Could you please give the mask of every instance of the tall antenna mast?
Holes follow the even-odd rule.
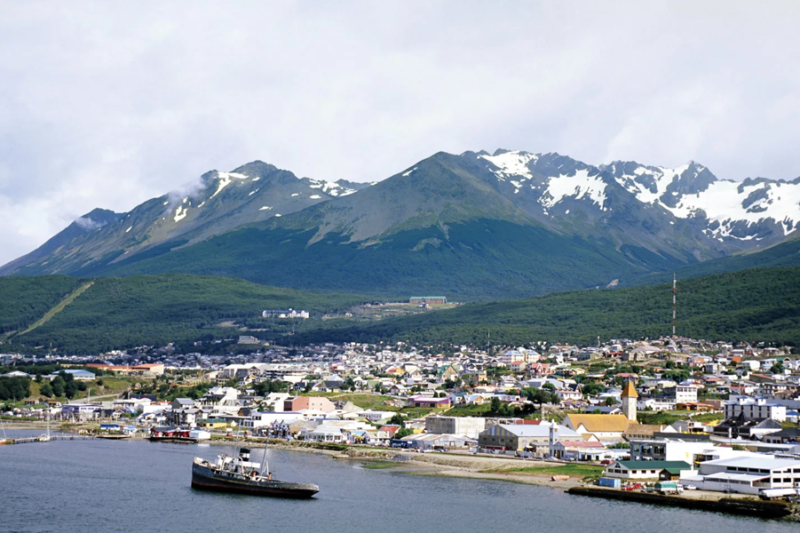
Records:
[[[673,302],[672,325],[672,336],[674,340],[676,336],[676,296],[677,292],[676,283],[676,274],[674,274],[673,281]]]

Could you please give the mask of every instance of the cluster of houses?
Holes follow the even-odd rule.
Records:
[[[669,338],[646,341],[617,340],[593,348],[541,343],[486,351],[467,346],[417,347],[407,344],[328,344],[289,350],[275,347],[246,356],[184,356],[165,349],[160,359],[126,361],[122,356],[103,368],[153,377],[189,369],[203,371],[203,379],[219,384],[199,399],[179,398],[169,403],[145,396],[124,398],[102,404],[57,406],[62,416],[77,419],[127,415],[136,417],[140,424],[192,428],[222,432],[236,430],[323,442],[401,446],[422,449],[446,449],[608,463],[607,477],[626,479],[677,479],[700,488],[750,493],[797,486],[800,480],[800,431],[797,426],[800,403],[800,360],[787,349],[756,345]],[[363,409],[351,403],[308,394],[309,392],[370,391],[389,396],[384,409]],[[523,419],[519,414],[526,406],[540,409],[525,393],[533,388],[552,392],[542,411],[544,421]],[[481,417],[454,416],[447,409],[489,404],[505,406],[504,414]],[[402,426],[390,422],[400,406],[435,413],[404,420],[403,438],[394,438]],[[657,411],[682,412],[686,415],[672,424],[640,424]],[[256,396],[255,387],[265,381],[282,382],[287,392]],[[75,379],[93,379],[77,369]]]

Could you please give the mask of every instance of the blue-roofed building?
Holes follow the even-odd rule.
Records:
[[[72,375],[75,380],[82,381],[90,381],[96,379],[96,375],[92,372],[86,370],[80,369],[63,369],[49,375],[48,377],[51,381],[60,374],[63,373]]]

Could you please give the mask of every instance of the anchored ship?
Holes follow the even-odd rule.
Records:
[[[218,456],[216,462],[211,462],[199,457],[194,458],[192,470],[192,488],[256,495],[292,498],[310,498],[319,491],[319,487],[315,484],[287,482],[273,479],[265,459],[262,464],[250,462],[250,450],[246,448],[241,448],[237,457],[224,453]]]

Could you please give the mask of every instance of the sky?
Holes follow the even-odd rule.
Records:
[[[0,0],[0,265],[34,249],[78,217],[98,207],[124,212],[149,199],[189,185],[210,169],[229,170],[258,158],[301,176],[330,180],[376,181],[394,174],[439,151],[457,153],[500,148],[562,153],[594,165],[623,159],[672,168],[695,159],[721,178],[737,180],[759,176],[788,180],[800,176],[797,142],[800,137],[800,2],[670,1],[509,1],[487,0],[325,1],[60,2]]]

